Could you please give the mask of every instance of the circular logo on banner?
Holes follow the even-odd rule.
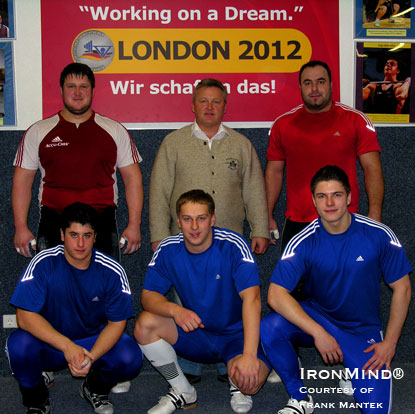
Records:
[[[109,66],[113,59],[114,55],[114,46],[111,39],[103,32],[95,30],[89,30],[80,34],[73,43],[72,52],[73,59],[77,62],[86,64],[91,68],[93,72],[98,72],[103,70]]]

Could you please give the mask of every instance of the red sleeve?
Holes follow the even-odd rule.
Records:
[[[285,154],[281,142],[280,124],[276,121],[273,125],[269,132],[269,143],[267,151],[267,161],[281,161],[285,160]]]
[[[357,156],[370,152],[376,151],[380,152],[381,150],[377,138],[377,134],[373,125],[369,119],[364,113],[358,112],[356,115],[357,119],[356,124],[357,134]]]

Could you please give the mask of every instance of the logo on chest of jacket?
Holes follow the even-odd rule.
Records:
[[[60,147],[64,146],[68,146],[69,144],[69,142],[65,142],[58,136],[51,141],[51,143],[46,145],[45,148]]]
[[[236,170],[238,168],[238,164],[239,164],[237,159],[233,158],[227,158],[226,161],[227,165],[228,163],[228,168],[232,170]]]

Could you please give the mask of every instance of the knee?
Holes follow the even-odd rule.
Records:
[[[260,330],[261,342],[264,344],[268,344],[271,340],[281,336],[283,331],[282,326],[285,320],[283,317],[275,312],[271,312],[261,321]]]
[[[156,315],[146,311],[143,311],[136,320],[134,330],[134,336],[136,340],[139,344],[145,344],[149,342],[151,335],[158,327],[156,320]]]
[[[21,329],[18,329],[9,336],[6,346],[6,351],[9,357],[10,361],[18,361],[21,363],[24,361],[29,361],[33,358],[37,358],[37,361],[40,357],[40,341],[29,333]]]
[[[128,375],[128,377],[135,377],[139,372],[142,366],[143,356],[140,348],[136,342],[132,338],[125,333],[121,338],[118,345],[117,350],[117,361],[116,363],[117,367]]]

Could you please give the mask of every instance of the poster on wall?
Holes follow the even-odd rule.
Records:
[[[5,126],[16,125],[14,81],[12,42],[6,41],[0,41],[0,127]]]
[[[268,126],[275,118],[301,102],[298,84],[298,71],[302,65],[312,59],[324,60],[330,65],[333,73],[333,98],[339,100],[339,6],[337,1],[329,1],[321,8],[321,0],[305,0],[298,3],[279,0],[237,0],[221,1],[181,0],[174,2],[150,0],[143,4],[131,0],[105,1],[91,0],[87,2],[76,0],[41,0],[42,31],[43,113],[45,117],[56,113],[62,106],[58,81],[60,72],[65,65],[73,61],[86,63],[93,69],[96,79],[94,109],[131,127],[164,128],[169,124],[193,121],[191,98],[195,84],[203,78],[216,78],[224,83],[230,93],[225,121],[233,126]]]
[[[414,68],[415,44],[409,43],[367,42],[357,44],[356,67],[356,108],[363,111],[375,123],[411,123],[415,121],[414,88],[410,85],[415,85],[414,78]]]
[[[355,15],[355,37],[360,38],[415,38],[414,9],[415,0],[356,0]]]

